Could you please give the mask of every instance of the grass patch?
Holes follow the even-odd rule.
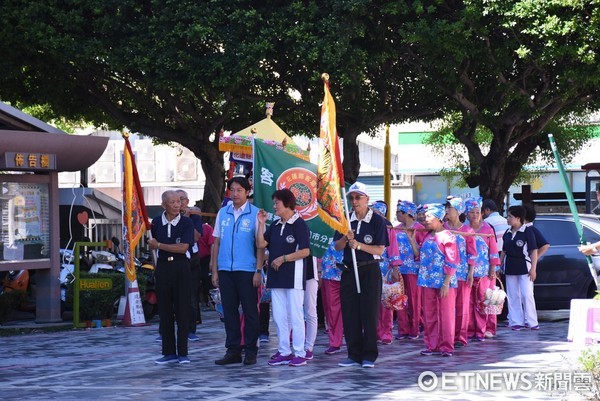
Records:
[[[592,394],[587,396],[592,400],[600,400],[600,346],[591,346],[583,350],[578,360],[581,365],[585,371],[591,373],[592,378],[593,382],[594,388],[592,388]]]

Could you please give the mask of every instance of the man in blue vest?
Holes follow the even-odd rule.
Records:
[[[215,240],[212,251],[210,264],[211,268],[213,286],[220,288],[226,334],[225,345],[227,349],[225,356],[215,361],[216,365],[225,365],[241,363],[242,339],[240,316],[238,310],[241,303],[244,316],[244,346],[245,356],[243,362],[246,366],[255,364],[258,349],[259,323],[257,289],[261,283],[261,269],[264,256],[264,249],[258,249],[256,245],[256,234],[258,227],[257,215],[259,210],[247,200],[252,186],[245,177],[234,177],[227,184],[231,203],[221,208],[217,216],[213,233]]]

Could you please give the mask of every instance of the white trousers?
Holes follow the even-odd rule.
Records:
[[[307,352],[313,350],[318,328],[317,305],[317,301],[318,281],[314,278],[306,281],[306,289],[304,292],[304,317],[306,324],[305,343],[304,348]]]
[[[289,289],[271,288],[273,319],[276,327],[278,338],[278,350],[282,356],[286,356],[292,354],[292,349],[290,349],[290,329],[292,332],[292,343],[294,355],[304,358],[306,354],[304,349],[305,337],[305,328],[303,304],[304,300],[304,290],[298,289]]]
[[[508,317],[510,327],[515,325],[524,326],[526,321],[530,328],[538,325],[537,314],[534,297],[534,285],[527,273],[522,275],[506,275],[507,298],[509,314]]]

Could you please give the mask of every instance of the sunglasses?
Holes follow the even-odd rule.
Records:
[[[364,195],[359,195],[355,196],[349,196],[349,199],[352,201],[356,200],[360,200],[363,196]]]

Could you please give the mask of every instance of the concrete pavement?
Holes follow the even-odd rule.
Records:
[[[203,311],[203,323],[198,330],[201,341],[189,344],[191,365],[156,365],[153,360],[160,357],[160,345],[154,342],[158,326],[156,320],[144,327],[117,327],[5,336],[0,338],[3,356],[0,360],[0,392],[3,400],[213,400],[412,400],[438,399],[451,400],[521,399],[534,400],[578,400],[594,389],[593,379],[582,370],[577,361],[581,350],[567,342],[568,312],[540,313],[540,331],[527,330],[516,332],[504,327],[500,328],[497,337],[482,343],[472,342],[466,347],[457,349],[453,357],[421,356],[422,340],[404,340],[380,347],[380,356],[374,369],[337,367],[337,362],[346,357],[345,352],[331,356],[323,354],[328,345],[326,334],[320,329],[315,348],[315,358],[304,367],[268,366],[267,360],[276,350],[275,326],[271,322],[271,342],[261,344],[257,365],[252,366],[234,365],[222,367],[213,363],[224,354],[224,329],[215,311]]]

